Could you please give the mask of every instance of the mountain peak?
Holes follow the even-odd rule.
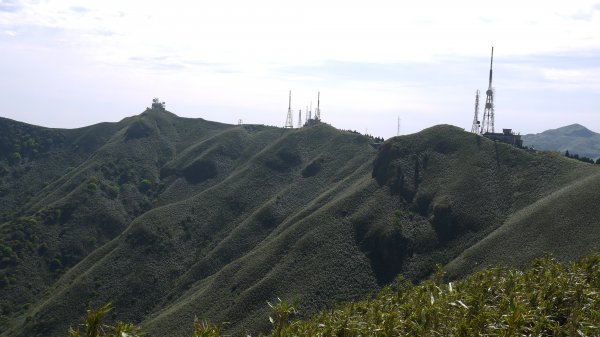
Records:
[[[576,124],[573,124],[549,131],[552,131],[560,133],[567,136],[578,137],[591,137],[598,134],[596,134],[596,133],[583,126],[579,124],[575,123]]]
[[[594,159],[600,157],[600,134],[594,132],[585,127],[576,123],[555,129],[551,129],[537,134],[530,134],[523,136],[525,146],[531,146],[537,149],[541,150],[558,151],[563,153],[568,150],[571,154],[576,154]]]

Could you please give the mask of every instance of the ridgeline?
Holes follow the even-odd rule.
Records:
[[[228,321],[227,331],[268,331],[269,300],[298,300],[307,316],[335,302],[359,299],[393,281],[400,274],[413,282],[429,278],[436,263],[446,264],[453,277],[462,277],[484,264],[502,262],[524,264],[552,249],[559,260],[569,260],[586,254],[591,249],[600,249],[599,209],[591,207],[598,194],[586,188],[599,183],[599,168],[551,153],[530,152],[482,138],[448,125],[435,126],[413,135],[392,138],[375,151],[368,137],[320,124],[298,129],[285,129],[256,125],[236,126],[180,117],[161,109],[149,109],[141,115],[73,130],[47,129],[0,118],[0,241],[2,256],[0,267],[1,336],[62,336],[87,307],[112,302],[115,308],[107,317],[137,323],[151,336],[186,335],[196,315],[214,322]],[[536,236],[519,235],[531,220],[548,235]],[[522,250],[513,255],[502,243],[506,240]],[[535,216],[556,209],[552,220]],[[564,233],[562,228],[573,225],[578,230]]]

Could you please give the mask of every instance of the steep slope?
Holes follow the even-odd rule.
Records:
[[[108,137],[120,126],[115,123],[104,123],[75,130],[51,129],[30,125],[4,118],[0,118],[0,223],[26,209],[23,205],[36,195],[52,181],[78,166],[107,141]]]
[[[0,298],[1,318],[18,314],[26,309],[41,293],[67,270],[93,251],[119,234],[131,220],[151,208],[153,199],[158,190],[159,165],[171,159],[170,148],[178,145],[178,135],[167,134],[172,120],[182,124],[178,131],[188,141],[210,136],[229,126],[197,120],[186,121],[164,111],[148,111],[144,114],[115,123],[104,123],[76,130],[46,129],[2,119],[2,128],[7,131],[10,148],[15,148],[26,139],[26,143],[49,144],[37,146],[35,151],[21,151],[21,161],[1,160],[9,173],[0,186],[7,192],[3,197],[6,221],[0,225],[0,243],[2,250],[0,269]],[[154,136],[139,136],[153,132]]]
[[[567,150],[572,154],[576,154],[590,158],[595,159],[600,157],[600,134],[593,132],[581,125],[577,124],[574,124],[560,128],[548,130],[538,134],[529,134],[523,136],[524,146],[533,147],[540,150],[558,151],[564,154]]]
[[[5,233],[30,220],[38,223],[27,225],[36,245],[47,244],[41,255],[22,245],[11,284],[0,289],[11,300],[9,307],[31,303],[12,313],[2,333],[7,336],[59,336],[80,316],[88,302],[99,304],[111,301],[116,306],[115,317],[140,323],[152,336],[185,335],[195,315],[215,321],[228,321],[231,332],[244,328],[253,332],[267,327],[267,299],[298,299],[306,315],[328,305],[333,300],[355,299],[381,287],[400,273],[415,281],[429,276],[436,262],[446,263],[502,225],[512,214],[597,171],[596,167],[551,154],[528,152],[473,135],[451,126],[437,126],[413,135],[390,139],[376,152],[367,137],[337,130],[324,124],[292,130],[258,126],[234,126],[182,118],[161,110],[150,110],[141,115],[123,120],[98,148],[74,170],[58,178],[27,202],[26,219],[11,220],[1,226]],[[29,286],[38,290],[34,296],[14,298],[9,294],[26,293]],[[48,270],[54,260],[71,262],[55,270]],[[47,274],[39,284],[29,281],[42,270]]]
[[[550,253],[564,262],[577,259],[593,250],[600,251],[600,208],[598,208],[598,192],[600,188],[600,170],[595,174],[568,185],[524,208],[515,213],[499,228],[472,247],[466,250],[445,267],[451,277],[455,277],[492,264],[511,265],[522,265],[546,253]]]
[[[354,232],[345,227],[338,235],[331,227],[325,236],[317,225],[333,220],[314,216],[310,226],[297,222],[324,208],[357,185],[368,185],[372,190],[377,188],[369,178],[374,151],[366,137],[348,133],[340,133],[324,124],[299,131],[265,128],[266,132],[276,131],[277,135],[265,147],[253,146],[253,135],[237,127],[244,139],[230,143],[236,146],[241,144],[256,152],[251,156],[241,150],[238,156],[241,162],[229,166],[235,169],[224,178],[180,200],[169,196],[174,202],[150,211],[133,221],[128,230],[66,274],[57,284],[41,308],[32,310],[34,326],[22,333],[29,335],[43,332],[61,317],[78,317],[74,310],[91,297],[101,301],[113,299],[117,307],[127,312],[127,318],[140,321],[149,313],[162,311],[168,305],[179,306],[190,298],[188,292],[205,293],[204,302],[195,303],[194,311],[201,309],[204,314],[219,313],[224,318],[228,316],[227,308],[238,311],[237,316],[244,310],[255,315],[255,320],[264,321],[254,309],[264,310],[265,302],[255,297],[270,299],[275,289],[283,296],[289,288],[277,280],[259,282],[264,277],[272,278],[278,274],[269,269],[285,267],[282,258],[288,250],[300,255],[285,268],[290,270],[296,263],[313,269],[312,281],[305,284],[299,281],[296,285],[303,289],[309,286],[317,288],[319,279],[335,278],[350,285],[337,287],[332,283],[329,289],[322,289],[326,296],[311,295],[322,305],[340,288],[346,288],[350,296],[373,288],[377,285],[369,271],[354,281],[347,281],[343,278],[355,268],[369,270],[368,261],[359,250],[356,264],[344,263],[325,247],[315,250],[314,242],[328,240],[335,252],[340,252],[340,244],[355,243]],[[234,152],[228,146],[207,146],[207,151],[198,151],[192,163],[201,162],[203,167],[220,162],[210,155]],[[164,176],[167,185],[203,184],[203,182],[188,182],[183,172],[181,177],[171,165],[165,165]],[[214,274],[224,275],[244,266],[244,273],[236,277],[227,277],[226,283]],[[330,255],[337,260],[329,259],[330,267],[326,268],[312,253]],[[297,239],[304,236],[303,248],[292,249]],[[265,249],[265,253],[246,256],[253,249]],[[287,226],[301,232],[296,235],[288,234]],[[227,302],[234,297],[240,302],[236,307]],[[392,213],[393,207],[389,203],[382,211]],[[189,310],[180,319],[189,319],[193,311]],[[379,192],[384,199],[394,200],[391,195]],[[183,151],[182,156],[184,162],[190,151]],[[195,169],[196,174],[205,169]],[[57,332],[67,327],[61,325]],[[169,320],[170,325],[178,321]]]

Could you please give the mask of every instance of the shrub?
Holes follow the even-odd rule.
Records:
[[[50,270],[50,271],[54,272],[59,270],[63,268],[62,263],[58,258],[54,258],[49,261],[48,266]]]
[[[97,190],[97,185],[95,183],[91,182],[90,181],[87,185],[87,190],[91,192],[93,192]]]
[[[110,198],[114,198],[113,199],[117,197],[120,189],[119,186],[114,185],[110,185],[106,187],[106,192]]]
[[[144,193],[150,190],[152,186],[152,182],[151,181],[147,179],[143,179],[140,183],[138,189],[142,192]]]
[[[12,164],[16,164],[20,163],[22,158],[20,153],[19,152],[15,152],[11,154],[10,159],[9,159]]]
[[[291,321],[292,316],[297,313],[297,305],[278,300],[275,305],[268,303],[274,313],[268,318],[272,325],[269,337],[298,336],[348,337],[369,336],[579,336],[600,336],[600,256],[597,252],[565,266],[547,256],[534,261],[528,269],[521,271],[514,268],[490,267],[477,272],[460,281],[444,283],[443,270],[438,266],[433,279],[414,285],[400,277],[395,284],[386,287],[376,295],[365,300],[336,306],[316,314],[306,321]],[[69,330],[69,337],[93,337],[140,336],[139,330],[131,324],[119,323],[114,326],[103,325],[102,318],[113,308],[108,304],[99,309],[88,309],[81,333],[80,328]],[[200,324],[196,318],[192,337],[221,337],[220,327],[205,321]]]
[[[321,157],[321,159],[315,160],[313,161],[303,169],[301,173],[304,178],[310,177],[316,175],[321,169],[324,161]]]
[[[43,256],[48,252],[48,247],[46,243],[43,243],[39,245],[37,249],[38,255]]]
[[[268,159],[265,164],[268,168],[280,172],[286,172],[298,165],[302,163],[302,160],[299,154],[285,150],[282,150],[277,153],[275,157]]]
[[[268,336],[470,336],[599,336],[600,329],[600,254],[594,253],[576,262],[565,266],[548,257],[537,260],[525,271],[509,268],[493,267],[484,269],[460,281],[444,284],[441,269],[436,272],[436,281],[428,280],[416,286],[399,277],[395,285],[384,288],[375,298],[336,307],[317,314],[307,321],[290,322],[282,331],[273,330]]]
[[[132,324],[120,322],[113,326],[103,324],[103,317],[112,310],[112,305],[109,303],[98,309],[88,308],[83,324],[75,329],[70,328],[68,334],[69,337],[136,337],[141,336],[139,329]],[[79,329],[83,327],[83,332]]]
[[[214,162],[207,160],[203,159],[199,159],[194,162],[188,166],[184,168],[182,173],[186,180],[194,184],[200,183],[209,179],[215,178],[218,174],[217,166]]]
[[[94,176],[93,176],[89,178],[87,184],[87,190],[90,192],[94,192],[97,190],[98,186],[98,178]]]

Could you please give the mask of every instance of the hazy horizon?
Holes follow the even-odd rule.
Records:
[[[148,1],[85,3],[69,0],[30,1],[0,0],[0,46],[3,52],[0,67],[5,79],[0,86],[3,101],[0,116],[42,126],[69,128],[114,121],[143,112],[155,96],[167,102],[167,109],[178,115],[234,124],[240,119],[249,124],[284,126],[291,89],[294,126],[300,108],[303,114],[312,101],[313,111],[320,90],[322,119],[333,126],[388,138],[396,134],[397,118],[401,118],[401,134],[412,133],[436,124],[452,124],[469,130],[473,116],[475,90],[487,90],[490,50],[494,46],[494,79],[497,129],[510,128],[525,135],[577,123],[595,131],[600,129],[600,35],[600,1],[578,1],[556,4],[510,1],[491,3],[467,0],[451,2],[431,1],[408,5],[391,1],[377,1],[368,4],[356,1],[305,2],[289,4],[273,1],[225,1],[208,5],[177,1],[165,5]]]

